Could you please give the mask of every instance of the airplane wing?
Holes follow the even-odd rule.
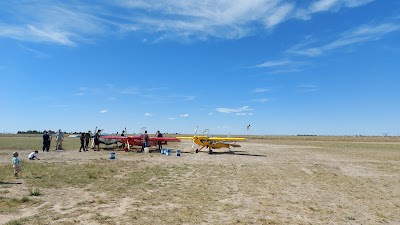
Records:
[[[247,139],[245,138],[238,138],[222,137],[209,137],[208,140],[213,141],[243,141]]]
[[[127,138],[124,136],[101,136],[99,137],[107,140],[116,140],[122,142]]]
[[[179,142],[181,141],[177,138],[173,138],[161,137],[150,137],[149,140],[152,141],[158,141],[173,142]]]
[[[194,139],[194,137],[190,136],[192,137],[175,137],[178,139],[185,139],[190,140]]]

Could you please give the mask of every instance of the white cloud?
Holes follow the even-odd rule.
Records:
[[[181,114],[180,117],[189,117],[189,114]]]
[[[83,42],[91,42],[103,36],[132,32],[143,32],[156,35],[153,41],[146,37],[142,42],[156,42],[163,39],[190,40],[206,40],[211,37],[226,39],[237,39],[267,31],[290,19],[310,19],[312,14],[324,11],[337,11],[344,7],[358,7],[374,1],[372,0],[323,0],[315,1],[308,6],[294,1],[284,0],[208,0],[198,1],[176,0],[172,1],[156,0],[114,0],[112,1],[102,1],[94,6],[90,3],[81,2],[72,4],[67,1],[42,1],[38,4],[15,3],[15,1],[5,1],[1,3],[0,14],[7,18],[6,22],[0,22],[0,36],[23,41],[53,43],[68,46],[74,46]]]
[[[309,8],[310,12],[314,13],[317,12],[328,11],[341,9],[339,8],[343,7],[358,7],[369,3],[376,0],[319,0],[312,3]]]
[[[99,112],[101,113],[107,113],[109,111],[106,109],[104,109]]]
[[[145,113],[144,116],[153,116],[153,114],[149,113]]]
[[[292,63],[291,61],[287,60],[283,60],[279,61],[267,61],[261,64],[255,66],[258,67],[271,67],[284,66]]]
[[[267,26],[268,27],[272,27],[282,22],[288,18],[290,18],[290,14],[293,10],[294,9],[294,5],[292,4],[283,4],[283,5],[276,7],[274,11],[268,16],[265,22]]]
[[[170,116],[169,120],[175,120],[177,118],[171,117]]]
[[[311,57],[318,56],[326,52],[340,48],[356,44],[362,44],[360,43],[375,41],[380,39],[384,36],[392,32],[400,30],[400,25],[391,23],[384,23],[386,24],[372,25],[367,25],[356,28],[348,32],[344,33],[339,37],[335,40],[327,44],[314,47],[308,47],[298,45],[288,50],[288,54],[289,53],[296,55],[310,56]]]
[[[213,115],[213,113],[208,113],[208,115]]]
[[[241,116],[250,116],[254,114],[252,113],[237,113],[234,115]]]
[[[254,110],[252,109],[248,106],[244,106],[240,108],[217,108],[216,111],[223,113],[240,113],[242,112]]]

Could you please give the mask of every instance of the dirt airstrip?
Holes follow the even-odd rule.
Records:
[[[143,153],[116,151],[116,160],[109,160],[110,150],[80,152],[76,150],[54,151],[39,154],[40,161],[28,161],[27,156],[31,150],[20,150],[20,157],[25,170],[20,179],[12,178],[11,156],[13,150],[1,150],[0,166],[4,169],[8,168],[11,175],[0,179],[0,203],[13,198],[20,199],[36,186],[40,191],[40,196],[29,196],[31,204],[21,204],[11,211],[5,210],[8,204],[3,204],[0,213],[0,224],[211,224],[400,224],[400,143],[337,143],[330,145],[317,142],[299,143],[279,143],[248,141],[243,143],[241,148],[236,148],[231,152],[224,150],[216,150],[215,154],[210,155],[205,152],[189,153],[191,142],[185,140],[171,148],[183,150],[181,156],[166,156],[154,151],[147,154]],[[38,164],[45,164],[47,169],[60,167],[60,170],[30,172],[26,170]],[[82,173],[86,179],[80,184],[64,180],[81,178],[69,174],[73,168],[77,168],[76,174]],[[100,167],[90,171],[85,171],[92,165]],[[61,183],[52,186],[51,180]],[[389,145],[395,146],[388,148],[378,147]],[[94,173],[101,169],[102,174]]]

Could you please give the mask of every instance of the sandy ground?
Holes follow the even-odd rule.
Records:
[[[188,199],[188,204],[176,194],[170,202],[145,202],[137,196],[126,196],[113,199],[101,192],[93,192],[72,187],[43,190],[46,194],[38,197],[43,201],[39,205],[0,215],[0,224],[5,224],[10,221],[22,218],[30,218],[43,213],[60,215],[52,221],[45,220],[42,224],[219,224],[400,224],[400,145],[397,151],[380,152],[368,150],[368,154],[361,149],[347,151],[345,146],[339,151],[332,151],[326,148],[311,145],[307,146],[258,143],[249,141],[242,144],[242,148],[237,148],[232,152],[217,150],[212,156],[204,152],[196,154],[187,152],[191,147],[191,142],[181,142],[173,149],[182,149],[182,155],[178,157],[173,155],[168,157],[154,151],[149,154],[117,151],[116,156],[118,161],[129,161],[147,166],[166,165],[170,168],[185,166],[188,170],[172,177],[173,182],[189,186],[193,184],[199,185],[198,195],[203,195],[207,199],[206,191],[211,189],[216,191],[208,201],[201,201],[197,205]],[[52,151],[48,153],[38,153],[41,160],[34,163],[48,162],[85,163],[92,161],[108,159],[110,151],[80,153],[76,151]],[[21,193],[26,193],[29,188],[23,178],[14,181],[22,184],[1,181],[0,190],[8,190],[7,196],[17,196]],[[0,164],[10,164],[10,159],[11,151],[2,150]],[[179,220],[174,220],[178,213],[195,211],[201,209],[198,214],[183,217]],[[135,210],[147,210],[140,216],[132,216]],[[31,150],[21,150],[20,158],[26,157]],[[164,208],[171,208],[171,213],[159,213]],[[98,199],[109,199],[105,204]],[[109,219],[94,219],[101,216]]]

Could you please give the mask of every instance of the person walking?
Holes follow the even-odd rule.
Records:
[[[85,148],[85,134],[83,131],[80,136],[80,141],[81,145],[79,151],[80,153],[83,148],[84,153],[86,151]]]
[[[45,131],[42,137],[43,137],[43,146],[42,148],[43,152],[46,151],[48,152],[50,147],[50,137],[47,131]]]
[[[85,134],[85,140],[86,144],[85,142],[85,148],[87,152],[88,150],[88,148],[89,142],[91,138],[91,131],[90,130],[86,133]]]
[[[60,128],[56,134],[56,149],[54,150],[63,150],[62,146],[63,138],[63,132],[61,130]]]
[[[19,159],[18,158],[18,154],[19,156],[18,152],[14,152],[13,154],[12,163],[14,170],[14,176],[17,177],[18,177],[18,173],[22,172],[22,170]]]

